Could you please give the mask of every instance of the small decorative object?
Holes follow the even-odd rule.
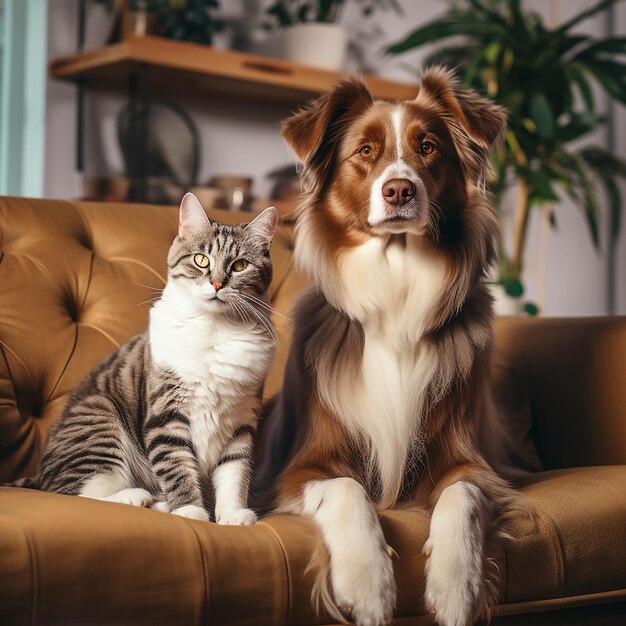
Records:
[[[131,5],[130,22],[130,31],[135,36],[141,37],[149,35],[154,35],[161,34],[159,27],[159,17],[153,8],[151,0],[134,0]]]
[[[214,36],[220,29],[221,23],[214,16],[214,11],[219,8],[219,0],[132,0],[130,9],[134,12],[141,12],[154,15],[164,36],[169,38],[205,44],[212,44]]]
[[[120,27],[124,10],[124,0],[94,0],[90,3],[85,3],[82,27],[84,29],[82,45],[80,46],[83,50],[95,48],[103,45],[119,41],[120,37]]]
[[[205,186],[199,186],[197,187],[192,187],[190,190],[198,199],[205,209],[227,209],[228,207],[227,201],[223,190],[215,187]]]
[[[270,193],[270,197],[277,200],[283,200],[295,202],[301,198],[301,185],[297,167],[291,164],[280,167],[269,172],[266,177],[272,181],[273,185]]]
[[[172,103],[152,99],[148,108],[141,107],[139,103],[133,101],[122,109],[118,118],[118,137],[125,163],[126,175],[131,180],[130,198],[157,203],[175,203],[182,194],[196,184],[199,165],[199,142],[198,131],[190,117],[179,107]]]
[[[580,24],[614,4],[618,0],[600,0],[556,27],[547,27],[539,14],[523,10],[521,0],[453,0],[447,13],[423,25],[389,48],[388,52],[398,54],[429,44],[447,42],[425,60],[425,65],[443,64],[456,69],[466,85],[473,87],[508,108],[509,116],[504,145],[494,158],[495,180],[490,184],[502,219],[506,214],[506,189],[510,188],[517,194],[510,237],[504,236],[499,245],[499,272],[495,282],[500,289],[501,302],[507,297],[517,301],[509,304],[509,310],[524,309],[530,314],[538,312],[534,303],[523,304],[522,268],[530,212],[533,207],[542,207],[552,226],[556,226],[557,216],[551,205],[567,196],[583,210],[594,245],[600,247],[599,217],[601,213],[600,186],[605,190],[613,239],[618,237],[622,200],[617,178],[626,178],[626,163],[603,148],[580,144],[581,140],[605,122],[596,106],[592,84],[620,103],[626,104],[626,64],[622,58],[626,53],[626,39],[622,37],[596,38],[577,29]]]
[[[128,194],[130,186],[130,182],[127,178],[117,177],[98,177],[94,178],[88,177],[83,178],[83,200],[91,200],[111,202],[124,202],[128,200]]]
[[[214,177],[209,181],[209,185],[222,191],[225,198],[226,207],[233,211],[245,211],[250,210],[251,192],[253,181],[252,177],[241,175],[220,175]]]
[[[341,70],[345,62],[348,40],[345,28],[337,23],[341,9],[346,4],[346,0],[275,0],[266,11],[269,21],[266,25],[267,28],[279,27],[284,29],[284,49],[286,59],[299,63],[331,70]],[[369,16],[378,8],[386,8],[391,7],[400,12],[401,10],[397,0],[355,0],[361,4],[364,16]]]

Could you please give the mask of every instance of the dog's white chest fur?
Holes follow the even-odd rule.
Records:
[[[343,255],[339,263],[342,309],[361,323],[364,331],[364,343],[360,378],[345,385],[344,396],[336,411],[344,420],[349,429],[367,435],[375,452],[383,490],[382,503],[389,504],[397,499],[410,443],[419,437],[419,425],[426,390],[436,370],[436,360],[430,348],[421,338],[440,296],[444,273],[443,265],[425,251],[419,236],[407,235],[401,238],[377,237]]]
[[[190,419],[192,440],[201,468],[205,473],[215,466],[224,447],[238,426],[255,421],[259,403],[258,393],[273,358],[273,343],[264,330],[246,325],[241,322],[235,323],[203,316],[189,316],[181,322],[179,310],[174,311],[167,301],[162,300],[151,310],[150,331],[150,348],[154,362],[173,371],[188,389],[187,400],[182,409]]]

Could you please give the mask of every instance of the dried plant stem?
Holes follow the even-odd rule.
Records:
[[[542,215],[541,222],[540,239],[535,291],[536,295],[535,301],[540,311],[545,309],[546,284],[547,278],[547,270],[551,229],[551,218],[554,207],[549,203],[545,203],[541,208]]]
[[[510,268],[510,273],[512,277],[518,278],[521,272],[525,242],[526,238],[530,206],[529,201],[529,191],[528,184],[523,179],[518,178],[517,198],[511,255]]]

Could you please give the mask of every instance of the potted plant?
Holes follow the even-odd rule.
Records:
[[[617,177],[626,177],[626,164],[603,148],[581,144],[581,140],[605,121],[596,106],[592,83],[621,103],[626,103],[626,65],[620,57],[626,54],[626,37],[597,38],[573,31],[581,22],[614,4],[617,0],[603,0],[582,11],[561,25],[549,29],[538,14],[523,9],[521,0],[456,0],[444,15],[418,28],[388,49],[389,53],[398,54],[429,44],[447,43],[427,57],[426,64],[440,63],[455,68],[465,84],[482,92],[508,109],[509,119],[504,144],[494,157],[495,177],[490,187],[501,215],[506,212],[504,194],[507,187],[514,186],[516,198],[511,232],[499,242],[499,268],[495,282],[507,296],[521,304],[523,259],[530,213],[534,207],[555,203],[567,195],[583,210],[594,245],[600,247],[599,221],[601,212],[600,187],[605,191],[613,239],[617,237],[620,223],[621,197]],[[554,226],[563,216],[551,210],[551,222]],[[527,312],[536,312],[532,304]]]
[[[133,29],[136,34],[161,34],[168,38],[212,45],[214,36],[220,29],[221,24],[214,19],[213,13],[219,6],[219,0],[131,0],[131,14],[133,18]]]
[[[347,0],[275,0],[266,11],[267,18],[266,28],[278,27],[284,29],[285,56],[288,60],[307,65],[311,65],[332,70],[340,70],[344,66],[348,41],[347,34],[343,26],[336,23]],[[378,8],[393,8],[397,11],[401,10],[397,0],[356,0],[362,7],[363,14],[368,17]]]

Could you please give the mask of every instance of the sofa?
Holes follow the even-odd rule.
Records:
[[[252,527],[224,527],[146,509],[4,486],[0,490],[0,624],[293,625],[335,623],[328,615],[316,613],[310,601],[311,578],[306,569],[317,533],[308,519],[277,515],[265,517]],[[553,319],[519,317],[496,321],[498,366],[496,395],[506,404],[528,466],[519,483],[537,512],[537,526],[529,529],[522,520],[512,528],[513,540],[503,546],[496,560],[500,572],[499,599],[492,622],[497,625],[546,624],[626,624],[626,318]],[[152,289],[164,285],[166,252],[177,229],[177,212],[174,207],[39,200],[0,197],[0,484],[34,473],[46,434],[61,412],[70,392],[98,361],[146,325]],[[419,511],[391,510],[380,513],[387,541],[395,551],[394,564],[398,593],[395,624],[430,625],[423,606],[424,564],[422,548],[428,532],[429,516]],[[272,250],[275,271],[271,292],[274,306],[286,316],[306,280],[292,264],[292,225],[280,224]],[[276,318],[280,347],[265,390],[267,397],[279,389],[289,343],[289,320]],[[241,221],[238,214],[214,211],[210,216],[229,222]]]

